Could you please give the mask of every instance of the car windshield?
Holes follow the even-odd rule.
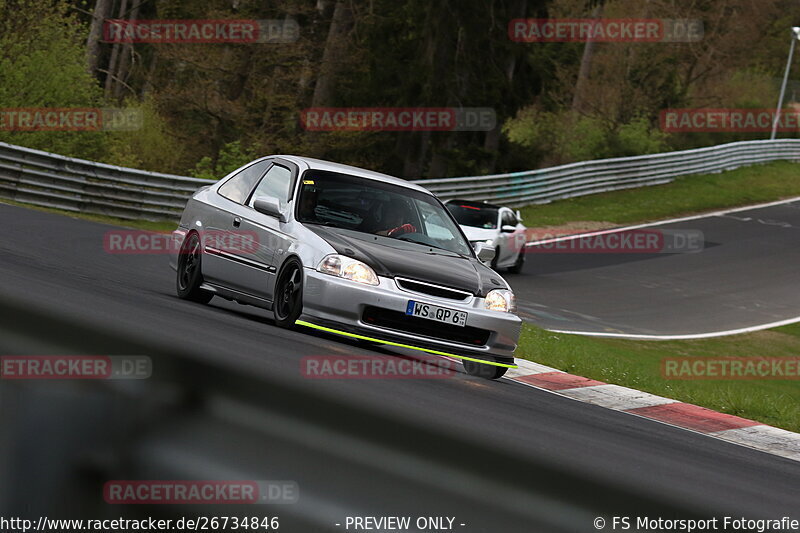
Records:
[[[445,250],[464,256],[472,255],[471,249],[458,228],[441,204],[432,196],[423,192],[379,181],[326,171],[310,170],[303,175],[297,208],[297,218],[300,222],[337,227],[373,235],[378,235]]]
[[[498,221],[498,209],[494,207],[482,207],[477,205],[463,204],[456,202],[447,203],[447,207],[459,224],[466,226],[487,229],[497,229]]]

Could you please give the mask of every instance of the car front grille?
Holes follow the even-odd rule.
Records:
[[[473,295],[466,291],[419,281],[404,278],[396,277],[395,281],[400,289],[410,292],[459,301],[468,301]]]
[[[428,337],[433,339],[449,341],[476,346],[485,346],[489,339],[490,331],[469,326],[462,327],[407,315],[402,312],[389,310],[368,305],[363,312],[362,320],[367,324],[411,334]]]

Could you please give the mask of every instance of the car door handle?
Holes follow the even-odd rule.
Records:
[[[240,225],[242,221],[241,217],[234,217],[233,222],[233,226],[237,228],[241,226]]]

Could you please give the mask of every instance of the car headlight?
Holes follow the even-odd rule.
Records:
[[[371,267],[360,261],[344,256],[336,254],[332,254],[325,257],[320,263],[317,268],[318,271],[360,283],[377,286],[379,282],[377,275]]]
[[[511,290],[503,289],[496,289],[489,292],[486,297],[484,303],[486,309],[504,312],[514,312],[516,309],[515,296]]]

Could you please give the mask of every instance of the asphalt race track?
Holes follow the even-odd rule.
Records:
[[[746,328],[800,317],[800,200],[789,203],[654,226],[647,229],[701,230],[706,243],[702,252],[670,254],[661,253],[639,254],[550,253],[529,251],[523,274],[506,276],[517,296],[521,316],[546,329],[580,332],[597,332],[638,335],[695,335]]]
[[[772,518],[790,516],[800,519],[800,463],[658,423],[589,405],[509,381],[489,382],[460,373],[454,378],[431,380],[315,380],[314,386],[341,399],[369,404],[376,409],[416,419],[523,456],[531,455],[610,484],[619,484],[666,501],[680,502],[704,511]],[[207,306],[180,301],[174,294],[174,274],[163,255],[115,255],[104,252],[103,237],[109,226],[6,205],[0,208],[0,293],[116,331],[181,346],[234,364],[247,362],[286,382],[309,382],[300,375],[299,359],[308,355],[373,353],[364,347],[341,342],[326,336],[275,328],[264,312],[215,299]],[[512,283],[525,300],[533,294],[551,310],[566,308],[590,317],[612,311],[598,327],[632,327],[639,331],[682,331],[688,311],[698,317],[694,329],[744,324],[748,309],[768,319],[800,312],[798,294],[785,289],[795,285],[799,255],[796,249],[800,211],[791,205],[760,212],[758,216],[793,223],[792,227],[772,226],[727,217],[698,221],[691,226],[705,230],[710,249],[701,254],[620,260],[600,266],[597,257],[576,258],[531,256],[525,277],[512,277]],[[48,353],[45,342],[31,353]],[[620,291],[634,282],[641,290]],[[46,341],[46,324],[42,324],[42,340]]]

